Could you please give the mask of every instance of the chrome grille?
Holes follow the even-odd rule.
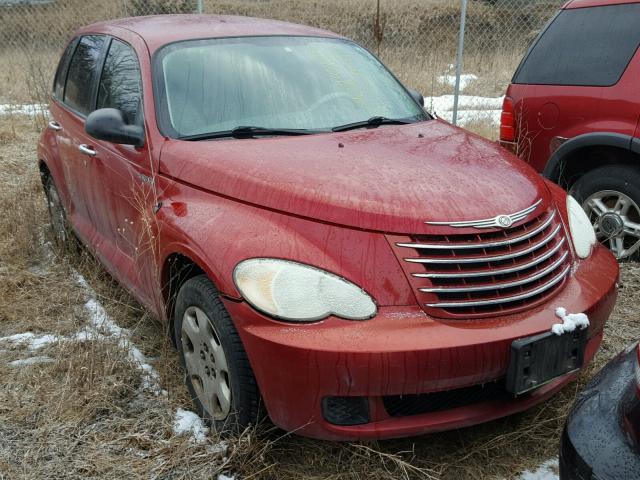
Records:
[[[424,308],[432,315],[454,318],[470,318],[510,313],[542,303],[562,287],[570,271],[571,259],[568,243],[563,226],[556,211],[550,210],[510,228],[468,234],[432,235],[415,235],[408,237],[390,237],[393,246],[403,265]]]

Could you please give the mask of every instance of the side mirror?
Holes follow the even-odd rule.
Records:
[[[424,107],[424,98],[422,94],[416,90],[409,88],[408,87],[408,91],[411,96],[420,106]]]
[[[131,125],[127,124],[123,112],[117,109],[111,108],[103,108],[92,112],[87,118],[85,124],[85,129],[86,133],[97,139],[119,144],[131,145],[139,147],[144,146],[144,128],[138,125]]]

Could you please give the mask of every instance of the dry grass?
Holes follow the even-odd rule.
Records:
[[[591,368],[552,400],[525,413],[472,428],[415,438],[380,442],[344,444],[316,441],[285,434],[267,426],[248,432],[229,444],[228,452],[219,455],[210,450],[217,440],[214,436],[201,446],[173,434],[172,425],[176,408],[191,408],[176,355],[160,328],[86,253],[65,256],[54,252],[46,242],[46,209],[35,165],[35,147],[38,134],[28,119],[0,117],[0,207],[4,213],[0,218],[0,336],[29,331],[66,335],[79,329],[88,321],[83,307],[88,291],[79,287],[72,274],[77,270],[86,278],[109,315],[120,325],[130,329],[133,341],[153,362],[168,396],[156,396],[141,387],[141,376],[116,341],[57,342],[35,353],[14,346],[0,345],[0,375],[4,382],[0,394],[0,478],[22,479],[51,478],[213,478],[222,470],[232,471],[247,479],[365,479],[440,478],[444,479],[515,478],[522,469],[531,469],[557,454],[558,440],[566,413],[578,389],[609,359],[640,335],[639,308],[635,298],[640,288],[640,267],[632,263],[623,265],[621,296],[607,330],[604,344]],[[53,362],[15,368],[7,363],[33,354],[50,356]]]
[[[473,120],[464,124],[464,128],[482,136],[490,140],[495,141],[499,138],[499,128],[490,121],[477,120]]]
[[[379,55],[406,85],[418,89],[428,96],[452,93],[452,87],[438,83],[438,76],[450,72],[449,67],[455,60],[460,11],[460,2],[451,0],[381,0],[381,15],[377,17],[375,0],[206,0],[203,7],[206,13],[246,15],[295,22],[328,29],[354,39]],[[110,2],[94,0],[58,0],[52,6],[0,8],[0,103],[43,101],[59,57],[70,36],[80,26],[97,21],[126,16],[192,11],[195,2],[184,0],[121,0]],[[481,79],[470,86],[466,94],[492,96],[502,95],[527,44],[563,1],[549,0],[520,5],[519,9],[491,6],[479,1],[470,2],[467,21],[466,49],[464,63],[465,71],[479,75]],[[29,83],[34,71],[46,81],[41,85]]]

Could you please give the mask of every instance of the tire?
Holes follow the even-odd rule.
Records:
[[[74,239],[73,234],[69,226],[64,208],[57,189],[51,175],[47,175],[43,181],[43,185],[47,201],[47,205],[50,221],[50,228],[53,241],[56,247],[63,251],[71,251],[74,245]]]
[[[234,434],[243,431],[247,426],[258,423],[260,407],[260,397],[257,385],[244,348],[232,320],[219,297],[219,293],[211,281],[204,275],[199,275],[186,281],[179,291],[176,300],[174,312],[174,337],[182,364],[185,369],[185,381],[198,413],[217,433]]]
[[[600,242],[609,248],[619,260],[637,260],[640,247],[640,168],[632,165],[608,165],[592,170],[583,175],[570,189],[571,195],[582,205],[593,224]]]

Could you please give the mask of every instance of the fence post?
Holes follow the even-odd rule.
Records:
[[[197,13],[202,14],[203,12],[203,0],[197,0]]]
[[[460,93],[460,85],[462,70],[464,47],[464,42],[466,22],[467,6],[467,0],[461,0],[462,7],[461,14],[458,45],[456,64],[456,76],[454,94],[453,116],[452,121],[453,124],[457,126],[459,97]]]

